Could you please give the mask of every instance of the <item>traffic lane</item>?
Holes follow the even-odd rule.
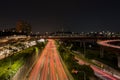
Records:
[[[97,73],[101,75],[106,79],[109,80],[107,79],[112,80],[118,80],[118,79],[111,75],[106,73],[100,69],[92,65],[91,64],[91,68]]]
[[[68,80],[68,78],[66,74],[65,73],[64,69],[60,60],[60,58],[57,52],[56,47],[52,48],[54,49],[54,53],[57,53],[53,55],[55,55],[55,60],[56,66],[58,73],[59,79],[62,80]],[[54,46],[55,46],[55,45],[54,44]]]
[[[91,65],[86,62],[84,62],[84,61],[79,59],[75,57],[75,59],[77,59],[79,64],[82,65],[87,64],[85,65],[90,65],[90,66],[94,71],[94,72],[99,74],[103,76],[105,79],[118,80],[118,79],[111,75],[107,73],[106,73],[100,69],[95,66]]]
[[[99,77],[103,80],[113,80],[109,78],[100,74],[96,72],[95,71],[95,75]]]
[[[44,62],[41,62],[44,64],[40,66],[42,67],[39,69],[39,75],[41,76],[37,76],[37,79],[40,80],[47,80],[48,78],[48,73],[46,72],[49,72],[49,51],[48,47],[50,46],[47,46],[46,51],[45,51],[43,56],[45,57]]]
[[[46,56],[45,54],[46,59],[43,66],[42,70],[40,74],[40,79],[38,80],[47,80],[47,78],[48,72],[47,74],[48,70],[48,56],[50,56],[46,54]]]
[[[55,65],[54,65],[56,69],[56,73],[58,74],[56,76],[58,80],[68,80],[68,78],[61,63],[60,58],[57,52],[57,49],[56,49],[55,42],[54,41],[51,41],[51,43],[52,45],[50,46],[51,47],[51,51],[52,51],[54,57],[53,57]],[[56,66],[55,65],[56,65]]]
[[[50,58],[50,80],[57,80],[57,74],[55,70],[55,68],[54,57],[55,57],[51,51],[50,55],[51,53]]]
[[[40,70],[39,70],[41,66],[41,65],[43,62],[45,55],[46,54],[42,54],[47,52],[47,50],[46,50],[48,46],[48,44],[47,44],[40,57],[35,65],[30,73],[29,80],[37,80],[37,76],[38,76]]]
[[[42,62],[43,61],[39,62],[40,65],[39,68],[35,69],[35,71],[37,71],[34,75],[34,71],[33,69],[33,74],[30,76],[33,76],[29,79],[32,80],[37,80],[39,76],[40,78],[40,80],[44,80],[48,79],[43,77],[47,77],[52,80],[68,80],[67,77],[67,76],[64,71],[62,64],[59,63],[61,63],[59,57],[57,56],[58,54],[56,50],[56,47],[54,41],[50,40],[49,40],[48,44],[45,48],[45,49],[42,54],[40,58],[41,61],[45,56],[45,59],[43,65],[44,65],[43,68],[41,68],[40,67],[41,66]],[[59,62],[56,64],[55,61]],[[41,76],[38,75],[39,73],[40,75]],[[65,75],[66,77],[67,78],[64,77]],[[50,67],[49,65],[50,62]],[[58,74],[60,75],[55,75]],[[40,70],[38,69],[40,68]],[[47,53],[49,54],[46,54]],[[46,76],[47,75],[49,76]],[[65,78],[62,78],[63,77]]]
[[[59,58],[58,55],[58,54],[55,47],[56,47],[53,41],[51,41],[52,46],[51,44],[50,48],[51,46],[51,54],[53,54],[53,55],[52,59],[51,64],[53,64],[53,58],[54,60],[54,64],[55,64],[53,67],[57,68],[56,69],[56,72],[57,74],[53,76],[55,77],[59,80],[67,80],[67,79],[63,77],[67,74],[65,74],[62,66],[60,63],[61,63]],[[54,71],[53,70],[53,72],[54,72]],[[56,67],[55,66],[56,65]]]

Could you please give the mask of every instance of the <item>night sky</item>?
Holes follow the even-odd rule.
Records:
[[[2,0],[0,3],[0,27],[15,27],[17,21],[22,20],[26,21],[32,25],[32,28],[33,32],[37,32],[39,31],[40,33],[45,32],[49,32],[56,31],[59,29],[65,28],[64,29],[64,30],[69,31],[80,32],[85,31],[83,32],[92,31],[103,31],[101,30],[107,31],[111,31],[120,32],[120,1],[118,0],[68,0],[54,0],[56,1],[51,0],[47,1],[48,0],[39,0],[38,2],[34,0],[33,1],[27,0]]]

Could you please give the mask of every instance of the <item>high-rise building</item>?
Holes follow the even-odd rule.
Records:
[[[22,21],[18,21],[16,25],[16,30],[17,32],[21,32],[22,30],[23,22]]]
[[[31,30],[31,25],[26,22],[22,21],[18,21],[16,27],[16,31],[19,33],[23,33],[30,34]]]

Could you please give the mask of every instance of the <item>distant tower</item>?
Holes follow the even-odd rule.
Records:
[[[23,23],[22,21],[18,21],[16,25],[16,31],[18,32],[22,32],[22,31],[23,25],[22,27]]]
[[[18,32],[22,32],[28,34],[30,34],[31,30],[31,25],[23,21],[18,21],[16,27],[16,31]]]

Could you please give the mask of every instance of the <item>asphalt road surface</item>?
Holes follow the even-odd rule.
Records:
[[[66,73],[65,72],[60,59],[58,54],[56,48],[54,40],[49,39],[48,42],[48,43],[45,48],[41,54],[41,55],[37,62],[30,73],[29,78],[29,80],[69,80]]]
[[[77,62],[81,65],[86,64],[86,65],[90,65],[90,66],[93,70],[96,76],[99,76],[101,79],[106,80],[120,80],[120,79],[118,79],[111,74],[109,74],[105,72],[101,69],[95,66],[84,61],[78,58],[75,58],[80,62]]]

